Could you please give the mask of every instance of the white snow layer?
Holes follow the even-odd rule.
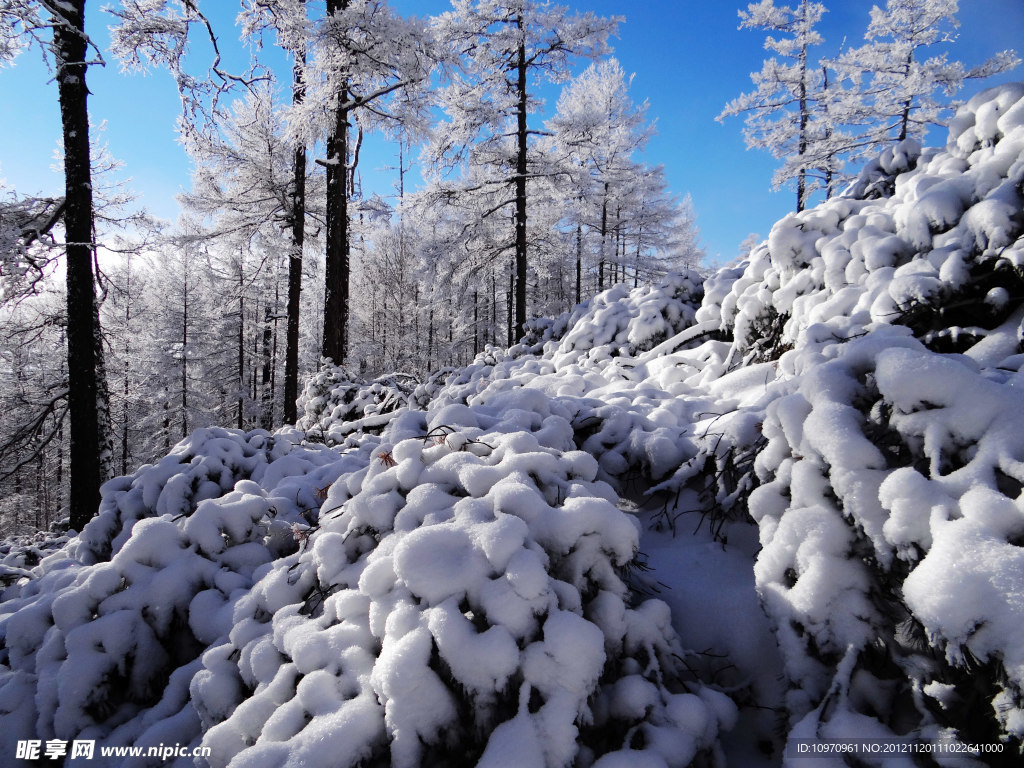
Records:
[[[0,550],[5,588],[0,605],[0,750],[22,739],[95,739],[101,745],[176,743],[210,747],[209,766],[665,766],[779,764],[786,741],[868,737],[907,742],[1001,744],[1010,755],[1024,740],[1024,377],[1020,371],[1024,286],[1024,84],[986,90],[958,112],[944,150],[903,142],[873,161],[843,195],[780,221],[746,263],[708,275],[671,276],[651,288],[614,287],[557,319],[534,321],[524,342],[508,351],[490,349],[466,369],[442,371],[421,385],[400,374],[359,385],[344,369],[328,367],[310,381],[301,399],[301,423],[276,433],[200,430],[156,464],[106,484],[99,514],[77,538]],[[983,757],[935,758],[942,765],[983,764]],[[143,765],[139,758],[107,758],[107,765]]]

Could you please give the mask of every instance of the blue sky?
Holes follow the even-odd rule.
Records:
[[[759,69],[764,58],[763,33],[738,29],[737,10],[747,4],[723,0],[579,0],[567,4],[576,9],[626,17],[613,47],[626,72],[635,73],[631,94],[636,102],[649,101],[648,117],[656,120],[657,132],[643,158],[648,163],[665,165],[672,192],[692,195],[704,244],[711,259],[728,260],[737,254],[739,245],[751,231],[766,237],[772,223],[795,207],[793,191],[771,192],[770,181],[776,162],[767,153],[744,150],[742,117],[719,123],[714,119],[728,101],[752,87],[748,74]],[[93,124],[106,123],[103,137],[113,154],[125,163],[123,172],[145,206],[156,215],[172,219],[178,214],[174,194],[188,187],[190,163],[177,141],[174,124],[180,108],[173,81],[166,73],[123,74],[110,54],[107,66],[89,71]],[[50,169],[60,129],[55,86],[37,51],[27,51],[10,67],[0,70],[0,178],[21,193],[60,194],[62,177]],[[1024,0],[960,0],[960,40],[949,49],[952,57],[972,66],[998,50],[1021,46],[1024,39]],[[819,28],[826,40],[820,55],[833,52],[845,38],[847,45],[860,45],[872,3],[868,0],[824,1],[829,10]],[[384,166],[394,165],[393,148],[380,144],[363,152],[364,185],[391,192]],[[428,15],[448,9],[448,0],[392,0],[402,12]],[[89,33],[102,42],[111,17],[90,3],[87,25]],[[222,38],[234,35],[228,26],[235,3],[220,0],[215,4],[223,9]],[[1024,78],[1024,66],[991,80],[990,84]],[[944,142],[941,129],[931,130],[928,143]],[[967,96],[982,87],[973,82],[964,91]]]

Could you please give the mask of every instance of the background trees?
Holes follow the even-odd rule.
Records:
[[[773,0],[763,0],[748,5],[748,10],[739,12],[741,29],[757,29],[783,33],[786,37],[767,36],[764,47],[784,58],[782,62],[775,58],[766,60],[760,72],[750,75],[757,89],[732,100],[716,119],[746,114],[744,134],[748,148],[767,149],[777,158],[785,157],[794,159],[778,170],[772,183],[776,188],[795,177],[797,190],[796,211],[804,210],[808,193],[809,158],[818,154],[810,149],[816,135],[824,138],[825,131],[812,124],[826,118],[815,107],[823,98],[823,81],[820,72],[810,57],[810,49],[821,44],[824,40],[814,28],[826,11],[824,4],[802,0],[796,7],[776,6]]]
[[[608,51],[607,40],[620,19],[601,19],[592,13],[570,14],[566,8],[527,0],[453,0],[454,10],[438,18],[439,34],[448,42],[458,66],[442,98],[449,122],[438,134],[444,137],[434,145],[435,158],[449,171],[464,163],[475,169],[487,168],[488,178],[464,177],[462,193],[483,191],[495,198],[483,214],[490,216],[502,211],[512,211],[515,276],[514,308],[515,338],[522,335],[527,317],[528,235],[527,231],[528,181],[553,173],[535,156],[531,158],[531,144],[538,131],[529,121],[538,107],[532,89],[542,80],[558,82],[566,79],[574,57],[596,57]]]
[[[839,93],[842,120],[854,127],[857,145],[867,154],[876,153],[888,143],[912,136],[921,139],[929,125],[942,125],[953,115],[954,107],[947,99],[959,91],[967,79],[981,79],[1013,68],[1020,61],[1013,51],[1001,51],[978,66],[968,68],[959,61],[951,61],[947,52],[927,57],[927,50],[938,43],[953,42],[956,38],[958,0],[888,0],[884,9],[875,6],[871,9],[870,22],[864,36],[867,44],[843,52],[832,63],[844,88]]]
[[[1004,51],[969,69],[944,52],[925,58],[925,51],[936,44],[955,42],[957,0],[887,0],[884,10],[873,5],[863,46],[842,50],[831,58],[813,55],[825,41],[813,28],[827,11],[823,4],[804,0],[794,7],[777,5],[774,0],[761,0],[740,11],[741,27],[783,33],[789,37],[767,36],[763,47],[782,56],[766,60],[760,72],[751,74],[756,89],[729,102],[717,119],[745,114],[744,134],[748,148],[765,149],[784,161],[771,179],[774,189],[793,182],[797,191],[796,211],[803,210],[812,192],[822,188],[829,197],[841,181],[848,181],[847,165],[856,166],[891,143],[911,137],[921,140],[929,125],[943,125],[957,105],[949,99],[962,88],[965,80],[982,78],[1008,70],[1020,62],[1013,51]]]
[[[325,355],[346,361],[350,376],[374,376],[392,369],[418,375],[518,341],[531,314],[558,314],[617,280],[643,282],[679,261],[690,263],[701,257],[692,207],[667,191],[662,168],[636,160],[652,128],[628,96],[630,79],[614,61],[581,73],[576,60],[605,56],[616,21],[536,2],[461,2],[431,23],[399,16],[382,0],[341,0],[309,12],[301,0],[244,0],[240,36],[255,46],[240,57],[217,5],[186,0],[125,0],[113,6],[112,50],[128,68],[154,66],[170,71],[182,98],[181,137],[195,165],[190,190],[179,198],[187,216],[159,229],[134,218],[115,240],[112,231],[123,197],[112,161],[72,142],[64,149],[72,186],[62,199],[5,198],[0,210],[4,299],[3,321],[12,341],[4,344],[1,394],[7,407],[0,442],[0,482],[38,510],[53,510],[71,496],[68,467],[75,462],[65,405],[72,390],[96,404],[96,442],[89,459],[123,473],[160,455],[193,429],[211,424],[270,428],[295,418],[296,381],[316,370]],[[398,195],[393,199],[363,192],[358,168],[362,136],[378,129],[396,141]],[[10,58],[27,40],[48,40],[55,25],[43,3],[3,4],[4,57]],[[568,112],[559,121],[542,102],[564,82],[568,99],[603,98],[600,115]],[[74,190],[93,189],[88,234],[66,214]],[[73,52],[58,34],[63,73],[77,73],[86,61],[81,33]],[[52,283],[66,243],[77,259],[65,291]],[[91,346],[67,338],[83,328],[83,269],[87,267]],[[426,145],[435,164],[422,182],[409,176],[411,159]],[[72,384],[72,371],[97,371],[92,391]],[[32,485],[32,463],[40,461],[46,487]],[[93,498],[75,519],[80,526],[96,508]],[[449,109],[445,121],[429,110],[438,100]],[[88,118],[83,95],[76,117]],[[312,280],[325,290],[301,292]]]

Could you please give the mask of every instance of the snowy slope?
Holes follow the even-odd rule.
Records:
[[[468,368],[441,372],[419,386],[399,376],[356,385],[342,369],[327,369],[307,385],[299,425],[275,433],[199,430],[158,463],[106,484],[100,513],[79,537],[49,546],[10,546],[3,557],[0,615],[0,749],[13,753],[17,739],[95,739],[101,745],[189,744],[210,747],[209,766],[663,766],[779,764],[797,740],[876,737],[894,742],[1002,744],[1003,755],[935,758],[941,765],[995,764],[1019,749],[1024,733],[1024,406],[1020,331],[1024,307],[1024,85],[980,93],[957,115],[944,150],[903,143],[870,165],[846,194],[779,222],[747,262],[711,276],[675,275],[650,288],[614,287],[560,318],[535,322],[524,342],[510,350],[489,350]],[[158,758],[107,758],[107,765],[166,765]]]

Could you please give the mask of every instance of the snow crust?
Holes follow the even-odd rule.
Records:
[[[398,374],[362,384],[341,368],[328,366],[305,387],[299,424],[276,433],[198,430],[158,463],[106,484],[100,514],[78,535],[0,549],[0,741],[92,738],[105,745],[188,743],[211,748],[210,766],[656,766],[780,764],[787,740],[873,737],[892,741],[1002,743],[1011,755],[1024,741],[1024,333],[1024,84],[979,93],[957,113],[944,149],[902,142],[871,163],[843,195],[780,221],[748,260],[705,277],[689,272],[644,288],[614,287],[559,318],[535,321],[523,342],[509,350],[488,349],[468,368],[442,371],[421,384]],[[983,764],[984,758],[936,759],[942,765]]]

